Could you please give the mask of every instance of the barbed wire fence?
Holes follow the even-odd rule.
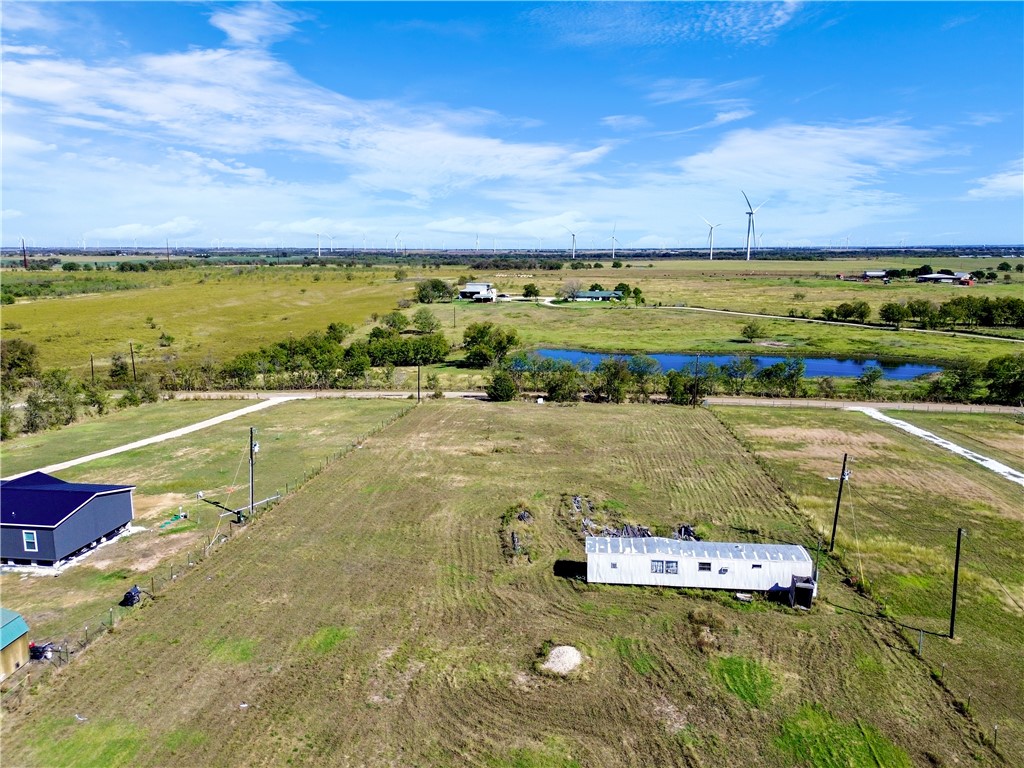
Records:
[[[43,654],[43,658],[26,662],[0,683],[0,710],[13,711],[24,703],[25,697],[46,681],[50,675],[71,663],[91,644],[114,630],[124,620],[137,611],[141,605],[156,600],[198,565],[231,540],[238,531],[259,518],[281,501],[324,472],[330,465],[362,447],[364,443],[410,412],[413,405],[386,418],[348,445],[325,456],[299,477],[285,483],[284,492],[278,491],[266,499],[256,502],[245,524],[230,523],[222,530],[220,525],[195,546],[158,566],[146,575],[139,574],[139,581],[133,585],[139,588],[141,603],[129,606],[119,603],[64,628],[51,631],[34,641]]]

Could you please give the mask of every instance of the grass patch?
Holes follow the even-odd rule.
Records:
[[[911,768],[912,764],[907,754],[889,741],[874,728],[858,720],[851,723],[841,722],[819,706],[806,704],[797,713],[783,720],[781,734],[776,740],[776,744],[792,761],[821,768],[846,768],[850,766],[888,768]]]
[[[771,673],[765,666],[755,660],[738,656],[724,656],[712,662],[710,668],[713,677],[728,690],[747,703],[756,708],[762,708],[770,703],[775,687]]]
[[[74,766],[78,768],[117,768],[133,766],[138,753],[148,739],[130,723],[102,720],[79,722],[74,717],[60,719],[52,718],[40,722],[35,743],[35,751],[39,765],[52,766]]]
[[[246,663],[252,661],[255,655],[258,644],[257,640],[249,638],[223,638],[207,644],[209,645],[211,658],[217,661],[235,663]]]
[[[355,633],[354,628],[341,626],[328,626],[318,629],[312,636],[305,638],[302,642],[302,646],[318,654],[327,654],[338,645],[350,639]]]
[[[632,638],[617,636],[613,638],[613,647],[620,658],[639,675],[644,676],[650,675],[657,667],[657,661],[655,657],[642,649],[640,642]]]
[[[582,764],[570,756],[567,746],[559,739],[552,737],[547,740],[543,746],[521,748],[510,751],[507,756],[488,760],[485,764],[493,768],[579,768]]]
[[[175,729],[164,736],[163,741],[163,745],[172,755],[177,751],[181,749],[192,748],[204,744],[208,738],[205,733],[191,729]]]

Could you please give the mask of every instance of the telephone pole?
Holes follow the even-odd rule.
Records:
[[[844,453],[841,475],[839,479],[839,486],[835,508],[833,524],[829,548],[829,552],[834,551],[834,547],[837,529],[840,506],[844,485],[847,475],[847,470],[846,470],[848,454]]]
[[[952,640],[954,637],[958,583],[958,579],[961,549],[961,544],[964,528],[958,528],[957,535],[957,541],[954,570],[951,612],[949,636]]]

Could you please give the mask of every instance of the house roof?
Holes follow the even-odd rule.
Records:
[[[73,483],[67,482],[41,472],[34,472],[24,476],[0,482],[0,525],[27,527],[54,527],[97,496],[114,493],[131,492],[136,486]]]
[[[23,617],[15,611],[0,607],[0,649],[6,648],[29,631],[29,627]]]
[[[791,545],[677,540],[660,537],[586,537],[586,553],[637,555],[670,555],[682,558],[697,558],[760,561],[810,561],[810,554],[800,545]]]
[[[622,291],[581,291],[576,294],[576,298],[587,298],[591,299],[598,298],[622,298]]]

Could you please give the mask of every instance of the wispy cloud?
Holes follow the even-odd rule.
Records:
[[[61,28],[61,22],[59,17],[43,4],[26,2],[9,2],[3,4],[2,15],[2,24],[5,31],[10,32],[32,31],[55,32]]]
[[[1010,164],[1002,170],[988,176],[975,180],[976,186],[969,190],[966,195],[968,199],[978,200],[985,199],[1003,199],[1016,198],[1024,196],[1024,157]]]
[[[601,118],[600,123],[605,126],[617,131],[630,131],[648,127],[650,124],[646,117],[638,115],[611,115]]]
[[[210,23],[225,33],[231,45],[248,47],[262,47],[288,37],[294,33],[296,24],[310,17],[270,2],[249,2],[218,10],[211,14]]]
[[[651,83],[648,87],[647,99],[659,105],[690,101],[705,103],[720,104],[728,100],[735,100],[734,93],[753,87],[757,82],[757,78],[750,78],[718,83],[704,78],[686,79],[676,79],[666,78]]]
[[[957,15],[944,22],[941,27],[942,31],[946,31],[969,24],[977,19],[976,15],[967,16],[965,15]]]
[[[974,113],[969,115],[964,122],[969,125],[980,127],[988,125],[1001,123],[1004,119],[1004,115],[989,113]]]
[[[644,46],[667,45],[703,39],[713,39],[742,44],[762,44],[770,42],[796,15],[801,4],[793,2],[639,3],[554,3],[531,10],[528,16],[537,24],[549,30],[565,43],[576,46]]]

